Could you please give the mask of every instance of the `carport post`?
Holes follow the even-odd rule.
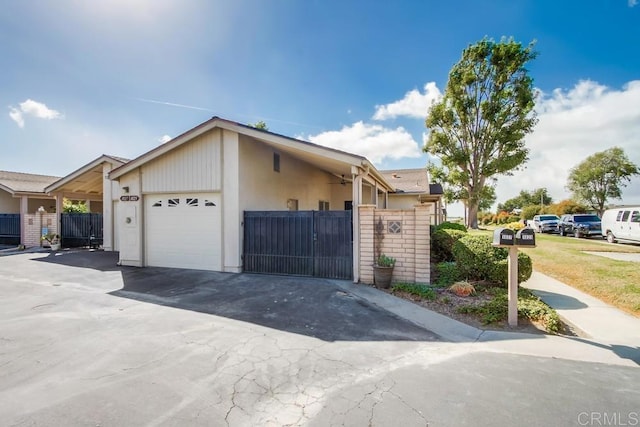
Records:
[[[518,312],[517,308],[518,294],[518,248],[514,246],[509,248],[508,265],[508,322],[509,326],[517,326],[518,322]]]

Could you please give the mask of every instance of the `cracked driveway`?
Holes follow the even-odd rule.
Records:
[[[3,425],[119,426],[124,425],[178,426],[335,425],[581,425],[580,413],[605,409],[627,417],[640,411],[640,370],[636,368],[493,352],[475,343],[446,343],[426,331],[341,291],[332,281],[194,272],[187,270],[115,268],[113,253],[85,253],[64,255],[24,254],[0,258],[0,419]]]

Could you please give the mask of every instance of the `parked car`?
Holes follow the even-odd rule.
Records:
[[[601,236],[601,220],[596,214],[567,214],[562,216],[559,225],[559,234],[563,236],[571,234],[578,238],[581,237],[589,237],[594,235]]]
[[[527,223],[534,231],[539,233],[543,233],[547,232],[552,233],[558,232],[558,226],[560,219],[557,215],[547,214],[542,215],[535,215],[532,220]]]
[[[610,209],[605,211],[602,217],[602,223],[601,232],[608,242],[613,243],[620,241],[635,243],[640,243],[640,207],[627,207],[623,208]]]

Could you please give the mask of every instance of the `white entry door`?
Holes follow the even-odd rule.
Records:
[[[222,271],[222,255],[221,198],[219,193],[204,193],[202,194],[167,194],[145,195],[145,241],[146,265],[154,266]]]

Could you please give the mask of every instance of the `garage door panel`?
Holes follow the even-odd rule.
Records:
[[[146,252],[147,265],[181,268],[189,268],[222,271],[221,254],[221,207],[219,194],[159,194],[145,196]]]

